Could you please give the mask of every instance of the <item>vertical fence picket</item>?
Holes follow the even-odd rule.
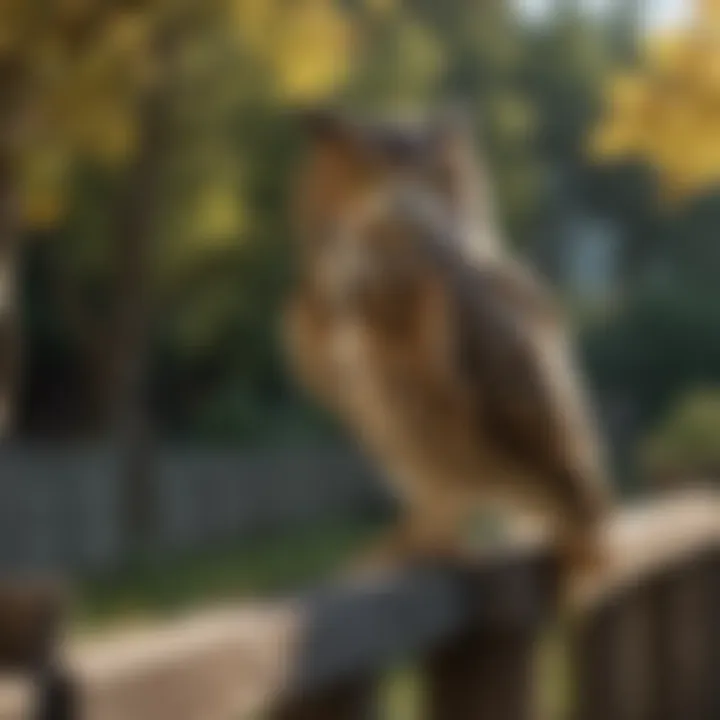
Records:
[[[374,720],[377,716],[377,684],[374,677],[362,677],[337,684],[320,692],[286,702],[269,714],[270,720]]]
[[[718,682],[718,674],[720,666],[720,548],[714,548],[706,557],[706,586],[709,597],[708,607],[711,609],[707,627],[710,647],[710,654],[706,671],[706,717],[710,720],[715,720],[720,717],[720,682]]]
[[[650,695],[651,691],[648,673],[649,628],[648,599],[644,589],[635,589],[626,595],[613,600],[582,620],[574,632],[571,650],[574,670],[575,720],[649,720]]]
[[[433,653],[425,665],[427,716],[431,720],[529,720],[534,714],[533,668],[536,644],[535,628],[467,631],[451,639]]]
[[[688,561],[653,584],[652,593],[652,637],[650,658],[653,681],[653,707],[651,715],[654,720],[713,720],[708,710],[708,691],[717,679],[710,675],[718,670],[711,667],[712,639],[709,629],[712,625],[712,615],[719,609],[713,605],[708,562],[706,556]]]

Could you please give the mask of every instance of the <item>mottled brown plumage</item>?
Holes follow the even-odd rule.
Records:
[[[424,555],[456,549],[463,518],[479,503],[500,500],[551,519],[565,549],[577,559],[592,553],[594,530],[608,508],[609,496],[597,435],[573,362],[560,311],[534,276],[503,249],[497,239],[487,187],[473,157],[467,133],[454,124],[362,124],[327,118],[315,125],[309,156],[298,179],[295,209],[300,242],[298,282],[286,316],[288,348],[298,379],[318,398],[337,413],[384,470],[406,507],[405,519],[394,538],[402,551]]]

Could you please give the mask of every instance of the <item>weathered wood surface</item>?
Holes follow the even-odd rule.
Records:
[[[60,583],[49,580],[28,577],[11,579],[0,576],[0,672],[5,671],[32,670],[47,665],[57,645],[64,621],[68,598],[66,591]]]
[[[534,663],[537,649],[538,625],[529,623],[525,627],[472,629],[454,635],[429,654],[428,661],[424,664],[427,702],[426,715],[430,720],[528,720],[538,716],[535,712]]]
[[[343,705],[361,680],[377,676],[395,660],[413,654],[426,656],[436,705],[467,688],[464,716],[522,717],[525,710],[507,685],[482,679],[490,693],[480,693],[481,678],[448,670],[474,654],[476,670],[495,667],[481,657],[499,637],[508,653],[506,667],[519,686],[527,687],[528,633],[551,613],[556,595],[554,563],[543,545],[514,547],[478,560],[472,569],[419,569],[360,584],[333,587],[293,601],[219,610],[173,621],[160,627],[72,644],[67,650],[67,664],[78,681],[81,717],[89,720],[232,720],[275,705],[278,717],[302,717],[309,707],[344,708],[339,716],[356,717]],[[593,620],[586,627],[587,688],[594,669],[616,664],[620,647],[651,646],[667,616],[702,602],[689,585],[667,587],[661,594],[653,593],[657,606],[649,612],[648,588],[674,570],[683,571],[694,558],[709,557],[720,547],[720,505],[715,495],[700,494],[666,499],[621,512],[605,530],[608,567],[576,590],[576,608]],[[600,676],[594,696],[607,702],[649,704],[663,674],[674,672],[685,634],[664,645],[654,664],[626,660],[647,674],[636,679],[633,698],[617,689],[631,677],[616,673]],[[28,717],[22,694],[0,693],[0,720],[17,720]],[[596,709],[585,717],[643,717],[630,708],[617,715],[598,715]],[[673,686],[679,695],[668,703],[695,696],[683,683]],[[334,701],[320,707],[321,692],[340,687]],[[685,615],[690,634],[697,638],[698,627]],[[704,648],[718,656],[716,645]],[[716,702],[718,693],[702,702]]]
[[[373,674],[365,676],[361,675],[353,680],[336,683],[329,686],[320,694],[301,695],[279,703],[269,713],[269,720],[377,720],[379,711],[377,678]]]
[[[522,553],[519,557],[507,556],[473,570],[421,569],[361,584],[349,584],[319,592],[293,602],[215,611],[155,628],[77,644],[68,650],[68,664],[78,680],[83,719],[93,720],[162,720],[166,718],[176,720],[232,720],[285,699],[300,698],[385,668],[394,660],[426,649],[470,625],[523,627],[545,609],[554,597],[552,565],[544,555]],[[0,719],[9,720],[24,717],[22,693],[0,693]]]
[[[717,720],[720,716],[720,687],[718,680],[720,649],[720,514],[716,496],[700,493],[679,498],[668,498],[618,517],[606,534],[609,562],[603,572],[590,579],[577,597],[579,614],[572,640],[576,720]]]
[[[669,494],[655,500],[624,509],[612,517],[603,531],[601,541],[606,562],[602,569],[588,576],[574,588],[572,600],[574,608],[584,614],[633,588],[639,583],[645,583],[660,574],[682,565],[696,556],[720,546],[720,494],[699,490],[680,494]]]

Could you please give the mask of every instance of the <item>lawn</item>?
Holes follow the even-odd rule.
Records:
[[[273,595],[313,584],[325,578],[372,535],[374,529],[366,522],[336,522],[324,523],[276,537],[228,542],[205,550],[167,559],[147,558],[132,562],[125,568],[108,576],[82,579],[77,586],[75,626],[79,631],[95,631],[112,625],[133,624],[168,617],[193,607],[244,598]]]

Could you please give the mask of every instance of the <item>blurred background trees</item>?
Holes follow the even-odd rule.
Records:
[[[135,133],[134,102],[148,76],[150,31],[145,17],[121,4],[111,5],[86,2],[27,3],[12,0],[2,5],[2,43],[0,47],[0,194],[0,274],[2,278],[0,397],[0,433],[7,436],[15,425],[17,393],[21,378],[23,336],[18,303],[18,264],[23,237],[35,229],[46,229],[58,223],[70,201],[70,174],[75,160],[89,158],[111,166],[130,155]]]
[[[716,441],[720,420],[720,395],[716,389],[701,388],[685,396],[671,411],[665,419],[640,447],[640,461],[644,471],[665,484],[704,481],[717,477],[720,472],[720,444]]]
[[[720,49],[716,35],[720,27],[720,4],[715,0],[702,0],[698,3],[693,24],[688,28],[676,29],[655,34],[640,41],[638,62],[631,68],[613,77],[608,84],[606,116],[591,138],[591,147],[595,156],[601,160],[633,157],[648,161],[657,173],[664,198],[677,203],[704,192],[720,180],[720,139],[717,132],[718,102],[720,95]]]
[[[336,432],[329,421],[299,398],[287,382],[277,345],[276,318],[292,263],[284,188],[301,144],[291,110],[313,101],[335,101],[366,110],[462,101],[473,118],[509,237],[563,293],[578,322],[584,356],[624,477],[631,483],[636,447],[688,393],[720,381],[720,247],[715,240],[720,220],[714,148],[715,44],[692,43],[692,53],[708,53],[706,60],[686,63],[678,36],[644,41],[642,3],[617,0],[592,13],[573,0],[556,0],[534,19],[508,0],[295,0],[207,0],[203,2],[58,0],[36,4],[19,0],[3,4],[0,43],[0,289],[3,348],[0,370],[0,429],[26,439],[106,440],[115,434],[136,449],[151,441],[270,446],[324,442]],[[663,89],[678,72],[697,79],[689,105]],[[647,145],[628,153],[631,136]],[[696,158],[692,183],[686,173]]]

